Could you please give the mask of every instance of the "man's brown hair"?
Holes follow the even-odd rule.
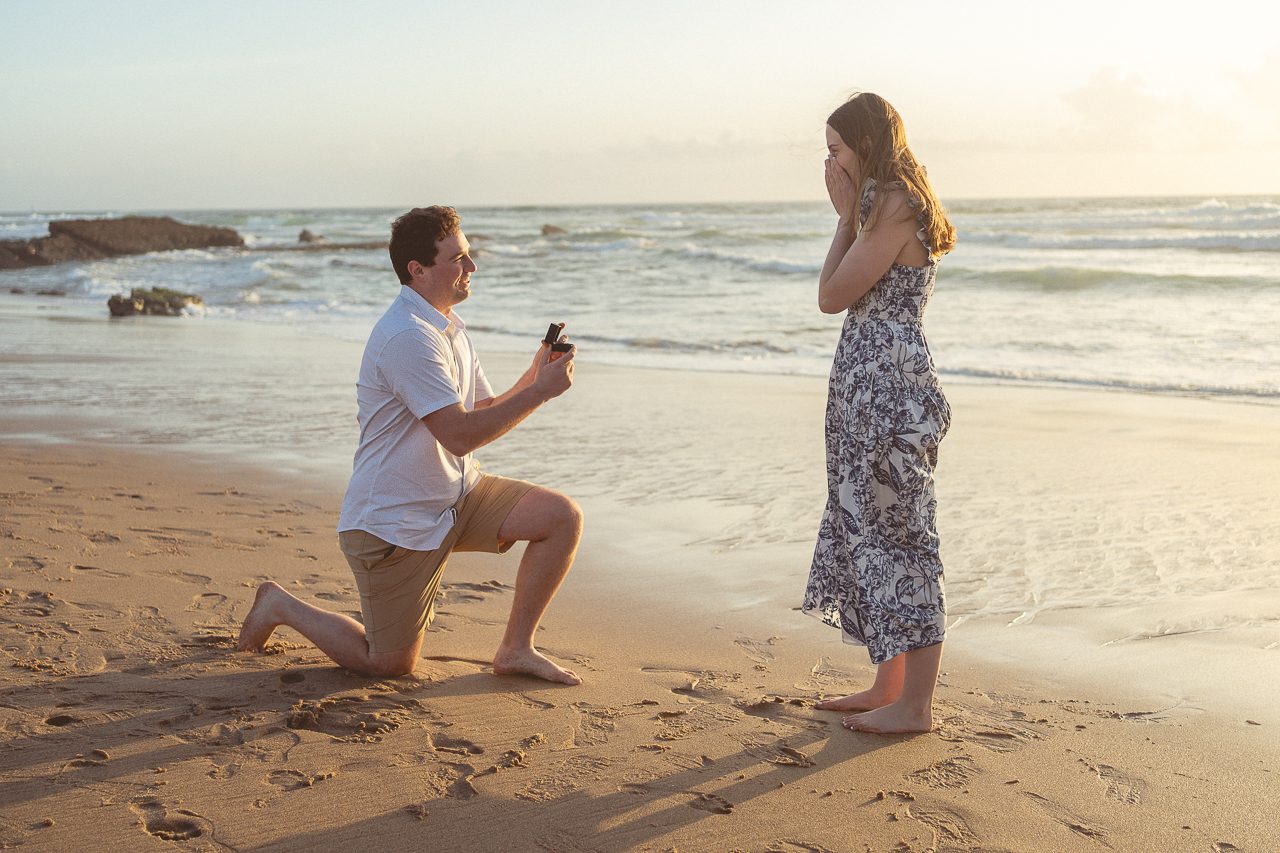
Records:
[[[402,284],[407,284],[412,280],[408,270],[408,262],[416,260],[424,266],[433,266],[437,252],[436,244],[447,236],[460,232],[460,219],[455,209],[447,206],[431,206],[423,208],[415,208],[397,218],[392,224],[389,252],[393,268]]]

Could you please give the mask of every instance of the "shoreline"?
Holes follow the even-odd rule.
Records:
[[[944,387],[961,386],[997,387],[1058,392],[1111,393],[1173,399],[1218,401],[1280,408],[1280,393],[1272,389],[1241,391],[1233,386],[1168,385],[1153,381],[1130,382],[1062,376],[1021,376],[980,369],[950,369],[939,368]],[[199,333],[215,337],[219,327],[242,339],[266,332],[301,342],[309,349],[325,344],[340,348],[362,343],[369,327],[385,306],[354,306],[368,309],[369,315],[311,315],[303,323],[288,319],[289,305],[279,305],[286,315],[279,316],[220,313],[226,309],[216,306],[197,317],[165,318],[169,322],[205,330]],[[829,367],[829,353],[783,367],[749,359],[708,365],[702,355],[659,350],[655,356],[631,349],[616,350],[604,348],[584,357],[596,364],[613,369],[720,375],[825,378]],[[106,296],[51,296],[33,291],[16,294],[0,288],[0,321],[49,320],[56,322],[98,322],[125,323],[129,320],[107,317]],[[508,330],[479,327],[472,332],[485,359],[519,357],[516,342],[536,338],[534,334],[522,337]],[[51,355],[0,354],[0,366],[15,361],[33,363],[50,360]],[[588,349],[598,342],[608,346],[608,339],[595,340],[589,336],[578,340]],[[324,251],[323,244],[312,244],[305,251]],[[832,328],[832,348],[839,328]],[[74,363],[76,356],[58,356]],[[82,358],[99,358],[97,352]],[[236,251],[251,253],[254,247]]]

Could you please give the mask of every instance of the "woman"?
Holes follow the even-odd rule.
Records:
[[[829,492],[802,609],[841,629],[846,642],[865,645],[878,668],[874,684],[867,690],[816,704],[819,709],[859,712],[843,718],[846,728],[882,733],[929,731],[932,727],[932,698],[940,666],[945,619],[933,484],[938,446],[950,423],[950,409],[941,391],[920,322],[932,289],[939,257],[954,248],[956,233],[907,143],[901,118],[890,104],[872,93],[858,93],[833,112],[827,122],[826,186],[839,220],[819,281],[819,308],[826,313],[848,312],[832,366],[825,426]]]

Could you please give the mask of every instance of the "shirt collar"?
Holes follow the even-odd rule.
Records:
[[[408,304],[412,311],[428,321],[433,327],[442,332],[448,332],[451,326],[455,326],[460,329],[465,329],[465,324],[456,313],[451,311],[451,316],[446,316],[440,312],[423,297],[407,285],[401,284],[400,298]]]

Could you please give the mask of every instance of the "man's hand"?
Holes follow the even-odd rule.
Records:
[[[548,400],[559,396],[569,389],[572,384],[576,346],[567,353],[553,353],[545,343],[539,352],[533,384],[533,389],[544,399]]]

